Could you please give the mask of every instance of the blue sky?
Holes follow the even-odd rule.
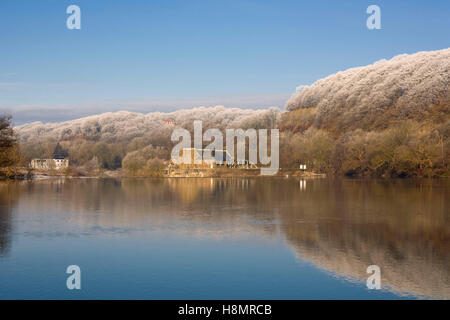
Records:
[[[18,0],[0,0],[0,109],[12,111],[17,123],[37,120],[50,121],[74,118],[82,115],[124,109],[143,112],[156,111],[171,111],[175,109],[220,104],[231,107],[267,107],[273,105],[283,108],[286,100],[298,85],[309,84],[332,73],[352,67],[369,64],[398,54],[447,48],[450,40],[450,1],[400,0],[378,1],[348,0],[344,1],[322,0],[310,1],[222,0],[147,1],[53,0],[28,1]],[[67,30],[66,25],[66,7],[76,3],[81,9],[81,30]],[[368,30],[366,26],[366,9],[371,3],[381,7],[381,30]]]

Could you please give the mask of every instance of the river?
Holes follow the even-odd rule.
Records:
[[[200,178],[132,179],[51,179],[0,184],[0,299],[348,299],[450,299],[450,223],[449,198],[450,182],[446,180],[381,180],[270,178],[259,177],[238,179]],[[77,264],[81,271],[81,290],[69,290],[66,286],[66,267]],[[380,266],[381,290],[367,289],[367,268],[370,264]]]

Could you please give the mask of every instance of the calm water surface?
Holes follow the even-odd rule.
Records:
[[[149,180],[55,179],[0,184],[0,298],[65,299],[77,298],[142,299],[359,299],[450,298],[450,226],[449,197],[450,183],[446,180],[370,180],[300,180],[293,178],[216,179],[214,178]],[[66,267],[73,264],[80,266],[82,274],[82,289],[69,291],[66,287]],[[365,284],[367,278],[366,267],[376,264],[381,268],[382,290],[368,290]]]

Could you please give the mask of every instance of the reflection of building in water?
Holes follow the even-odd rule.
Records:
[[[212,178],[200,178],[196,179],[185,178],[171,179],[167,180],[168,185],[172,192],[177,195],[180,200],[185,204],[198,203],[203,199],[209,200],[216,199],[217,202],[221,202],[225,198],[229,198],[230,201],[237,200],[236,193],[248,190],[252,182],[252,179],[234,179]]]
[[[299,184],[300,190],[306,190],[306,181],[305,179],[301,179],[300,181],[299,179]]]

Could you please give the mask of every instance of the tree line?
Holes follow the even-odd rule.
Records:
[[[0,115],[0,178],[10,177],[16,175],[18,168],[22,162],[22,161],[16,135],[15,134],[11,123],[12,117],[8,115]]]
[[[331,122],[321,126],[315,121],[317,110],[313,107],[300,109],[283,113],[278,124],[280,131],[280,169],[296,169],[300,164],[306,164],[309,171],[334,175],[386,177],[449,176],[450,142],[450,120],[448,116],[440,117],[429,117],[427,121],[420,122],[413,119],[406,119],[375,129],[364,128],[342,129],[339,123]],[[135,137],[130,140],[121,140],[108,141],[104,139],[89,139],[78,137],[62,140],[49,137],[20,142],[11,124],[11,116],[0,116],[0,173],[4,176],[13,174],[18,167],[27,167],[33,158],[52,158],[56,153],[68,156],[72,168],[88,174],[108,170],[122,169],[126,175],[137,176],[161,176],[173,146],[169,131],[164,130],[157,134],[153,131]],[[271,128],[265,123],[259,127]]]
[[[337,121],[331,121],[325,125],[316,126],[314,121],[315,107],[296,110],[283,114],[280,125],[281,136],[280,147],[280,156],[281,166],[286,168],[293,167],[299,162],[306,164],[311,171],[335,175],[393,177],[423,177],[446,176],[450,175],[449,161],[450,157],[450,120],[447,116],[435,118],[430,118],[420,122],[412,119],[405,119],[391,123],[385,123],[384,128],[372,129],[357,128],[343,130]]]

